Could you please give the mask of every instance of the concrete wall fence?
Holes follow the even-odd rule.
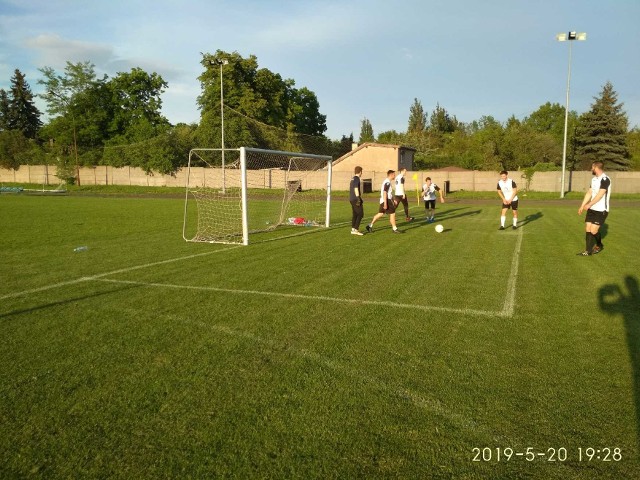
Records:
[[[123,185],[185,187],[186,169],[181,169],[173,175],[147,174],[144,170],[133,167],[115,168],[110,166],[80,167],[80,185]],[[430,176],[435,183],[443,189],[446,181],[451,191],[492,191],[496,189],[499,172],[471,171],[454,172],[440,171],[407,172],[406,178],[409,190],[416,189],[413,175],[417,174],[420,189],[426,175]],[[56,175],[57,171],[56,166],[25,165],[16,170],[8,169],[0,169],[0,183],[24,183],[56,186],[62,182]],[[608,174],[612,179],[614,193],[640,193],[640,172],[612,172]],[[529,190],[544,192],[561,192],[561,171],[553,172],[535,172],[529,186]],[[248,182],[252,188],[283,188],[277,184],[281,181],[273,170],[249,172]],[[192,184],[205,184],[210,187],[220,186],[221,173],[200,168],[191,168]],[[565,186],[572,191],[586,191],[590,184],[592,176],[588,171],[566,173]],[[314,189],[326,189],[326,171],[311,172],[303,181],[302,186],[303,190]],[[332,190],[348,190],[353,173],[342,171],[334,171],[332,177]],[[378,191],[387,173],[364,170],[362,179],[371,182],[372,191]],[[522,172],[515,171],[508,173],[522,191],[526,188],[526,180]]]

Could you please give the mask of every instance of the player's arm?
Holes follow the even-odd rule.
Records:
[[[497,191],[499,195],[503,202],[503,204],[506,204],[507,202],[503,193],[502,190],[498,184],[498,186]]]
[[[356,198],[356,202],[362,203],[362,200],[360,192],[360,182],[359,178],[357,182],[354,186],[354,194]]]
[[[606,189],[600,189],[594,198],[586,203],[585,205],[584,200],[578,214],[582,213],[582,210],[587,209],[587,210],[590,208],[603,198],[607,191]],[[587,199],[590,198],[590,193],[588,192],[585,196],[585,200],[589,200]]]
[[[591,191],[592,190],[588,189],[579,208],[578,213],[579,215],[582,214],[585,209],[586,206],[591,198]]]
[[[441,203],[445,203],[444,197],[443,196],[442,189],[436,185],[435,188],[436,191],[438,191],[440,197],[440,201]]]
[[[391,185],[390,183],[386,185],[385,186],[383,190],[383,204],[385,211],[388,207],[388,194],[390,187],[391,189]]]

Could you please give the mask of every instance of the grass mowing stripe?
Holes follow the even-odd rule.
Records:
[[[178,257],[170,259],[125,268],[90,276],[83,277],[73,280],[62,282],[41,287],[8,294],[0,296],[0,300],[8,299],[40,292],[75,284],[87,281],[99,279],[105,276],[128,272],[136,270],[190,259],[239,248],[237,245],[230,247],[224,248],[213,251]]]
[[[505,317],[512,317],[515,309],[515,299],[517,278],[519,266],[519,260],[523,236],[523,227],[520,227],[517,240],[512,259],[512,264],[509,276],[505,301],[501,314]]]
[[[207,291],[244,295],[257,295],[297,299],[353,304],[379,306],[427,311],[436,311],[450,313],[454,313],[463,315],[497,317],[502,316],[502,312],[489,311],[470,309],[461,309],[424,305],[398,303],[398,302],[355,299],[324,296],[253,290],[221,288],[222,287],[181,285],[151,282],[142,282],[126,280],[119,280],[93,277],[88,280],[98,280],[104,282],[137,285],[150,287]]]
[[[507,445],[518,445],[523,443],[519,440],[495,434],[490,428],[475,421],[462,414],[454,412],[437,399],[424,396],[424,395],[401,386],[392,385],[355,369],[351,368],[308,349],[299,349],[287,345],[287,350],[297,356],[310,359],[317,363],[322,365],[337,373],[344,375],[362,384],[382,391],[392,396],[401,398],[409,402],[417,408],[431,412],[439,416],[444,417],[460,428],[471,431],[476,434],[484,435],[494,441]],[[234,337],[238,337],[273,348],[281,346],[272,341],[245,331],[233,329],[222,325],[205,323],[201,321],[194,321],[174,315],[162,315],[166,318],[195,325]]]

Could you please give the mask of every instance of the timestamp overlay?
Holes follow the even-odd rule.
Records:
[[[551,463],[574,462],[590,462],[594,461],[609,462],[621,462],[624,457],[622,448],[613,446],[606,446],[592,447],[552,447],[542,448],[528,447],[524,448],[502,447],[473,447],[471,454],[471,461],[476,462],[506,462],[517,461],[534,462],[538,461]]]
[[[640,461],[637,448],[625,448],[612,442],[608,444],[592,445],[552,445],[548,446],[534,445],[481,445],[473,446],[468,450],[467,461],[472,464],[480,478],[519,478],[520,472],[528,478],[565,479],[613,478],[611,479],[640,478]]]

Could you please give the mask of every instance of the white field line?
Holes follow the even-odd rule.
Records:
[[[255,290],[235,289],[207,286],[196,286],[161,283],[97,278],[91,278],[97,280],[104,282],[135,285],[148,287],[215,292],[242,295],[254,295],[301,300],[307,300],[349,304],[358,305],[368,305],[407,309],[427,311],[438,311],[463,315],[486,316],[493,317],[500,316],[501,312],[489,311],[470,309],[461,309],[426,305],[410,304],[387,301],[382,301],[324,296]]]
[[[503,435],[496,434],[487,427],[464,415],[452,411],[438,399],[431,398],[400,386],[396,386],[382,381],[365,373],[341,364],[338,362],[307,349],[301,349],[287,346],[286,350],[296,356],[309,359],[314,362],[328,368],[334,372],[345,376],[365,386],[382,391],[391,396],[404,399],[415,407],[445,418],[458,427],[482,435],[495,442],[501,442],[506,445],[515,445],[523,443],[518,439],[508,438]],[[163,315],[164,317],[181,322],[186,322],[230,336],[246,339],[252,342],[280,350],[281,345],[271,340],[265,339],[245,331],[232,329],[226,326],[215,324],[210,324],[200,321],[195,321],[174,315]]]
[[[99,279],[103,277],[151,267],[181,261],[222,252],[242,247],[238,245],[217,250],[184,256],[125,268],[90,276],[82,277],[72,280],[61,282],[40,287],[7,294],[0,296],[0,300],[8,299],[40,292],[88,281]]]
[[[523,236],[521,227],[518,233],[518,237],[512,260],[512,266],[508,281],[504,306],[500,312],[471,309],[459,309],[455,308],[401,303],[388,301],[381,301],[286,293],[265,291],[196,286],[104,279],[103,277],[199,257],[223,252],[242,247],[237,245],[213,251],[174,258],[120,269],[36,288],[8,294],[0,296],[0,300],[18,297],[93,280],[115,283],[125,283],[151,287],[213,291],[234,294],[257,295],[286,298],[301,299],[350,304],[380,306],[428,311],[437,311],[465,315],[512,318],[515,308],[515,299],[517,275],[519,263],[519,257]]]
[[[519,266],[519,260],[523,236],[523,227],[518,228],[518,236],[512,259],[511,271],[509,275],[504,305],[502,311],[500,312],[500,316],[509,318],[513,316],[515,309],[516,285]]]

